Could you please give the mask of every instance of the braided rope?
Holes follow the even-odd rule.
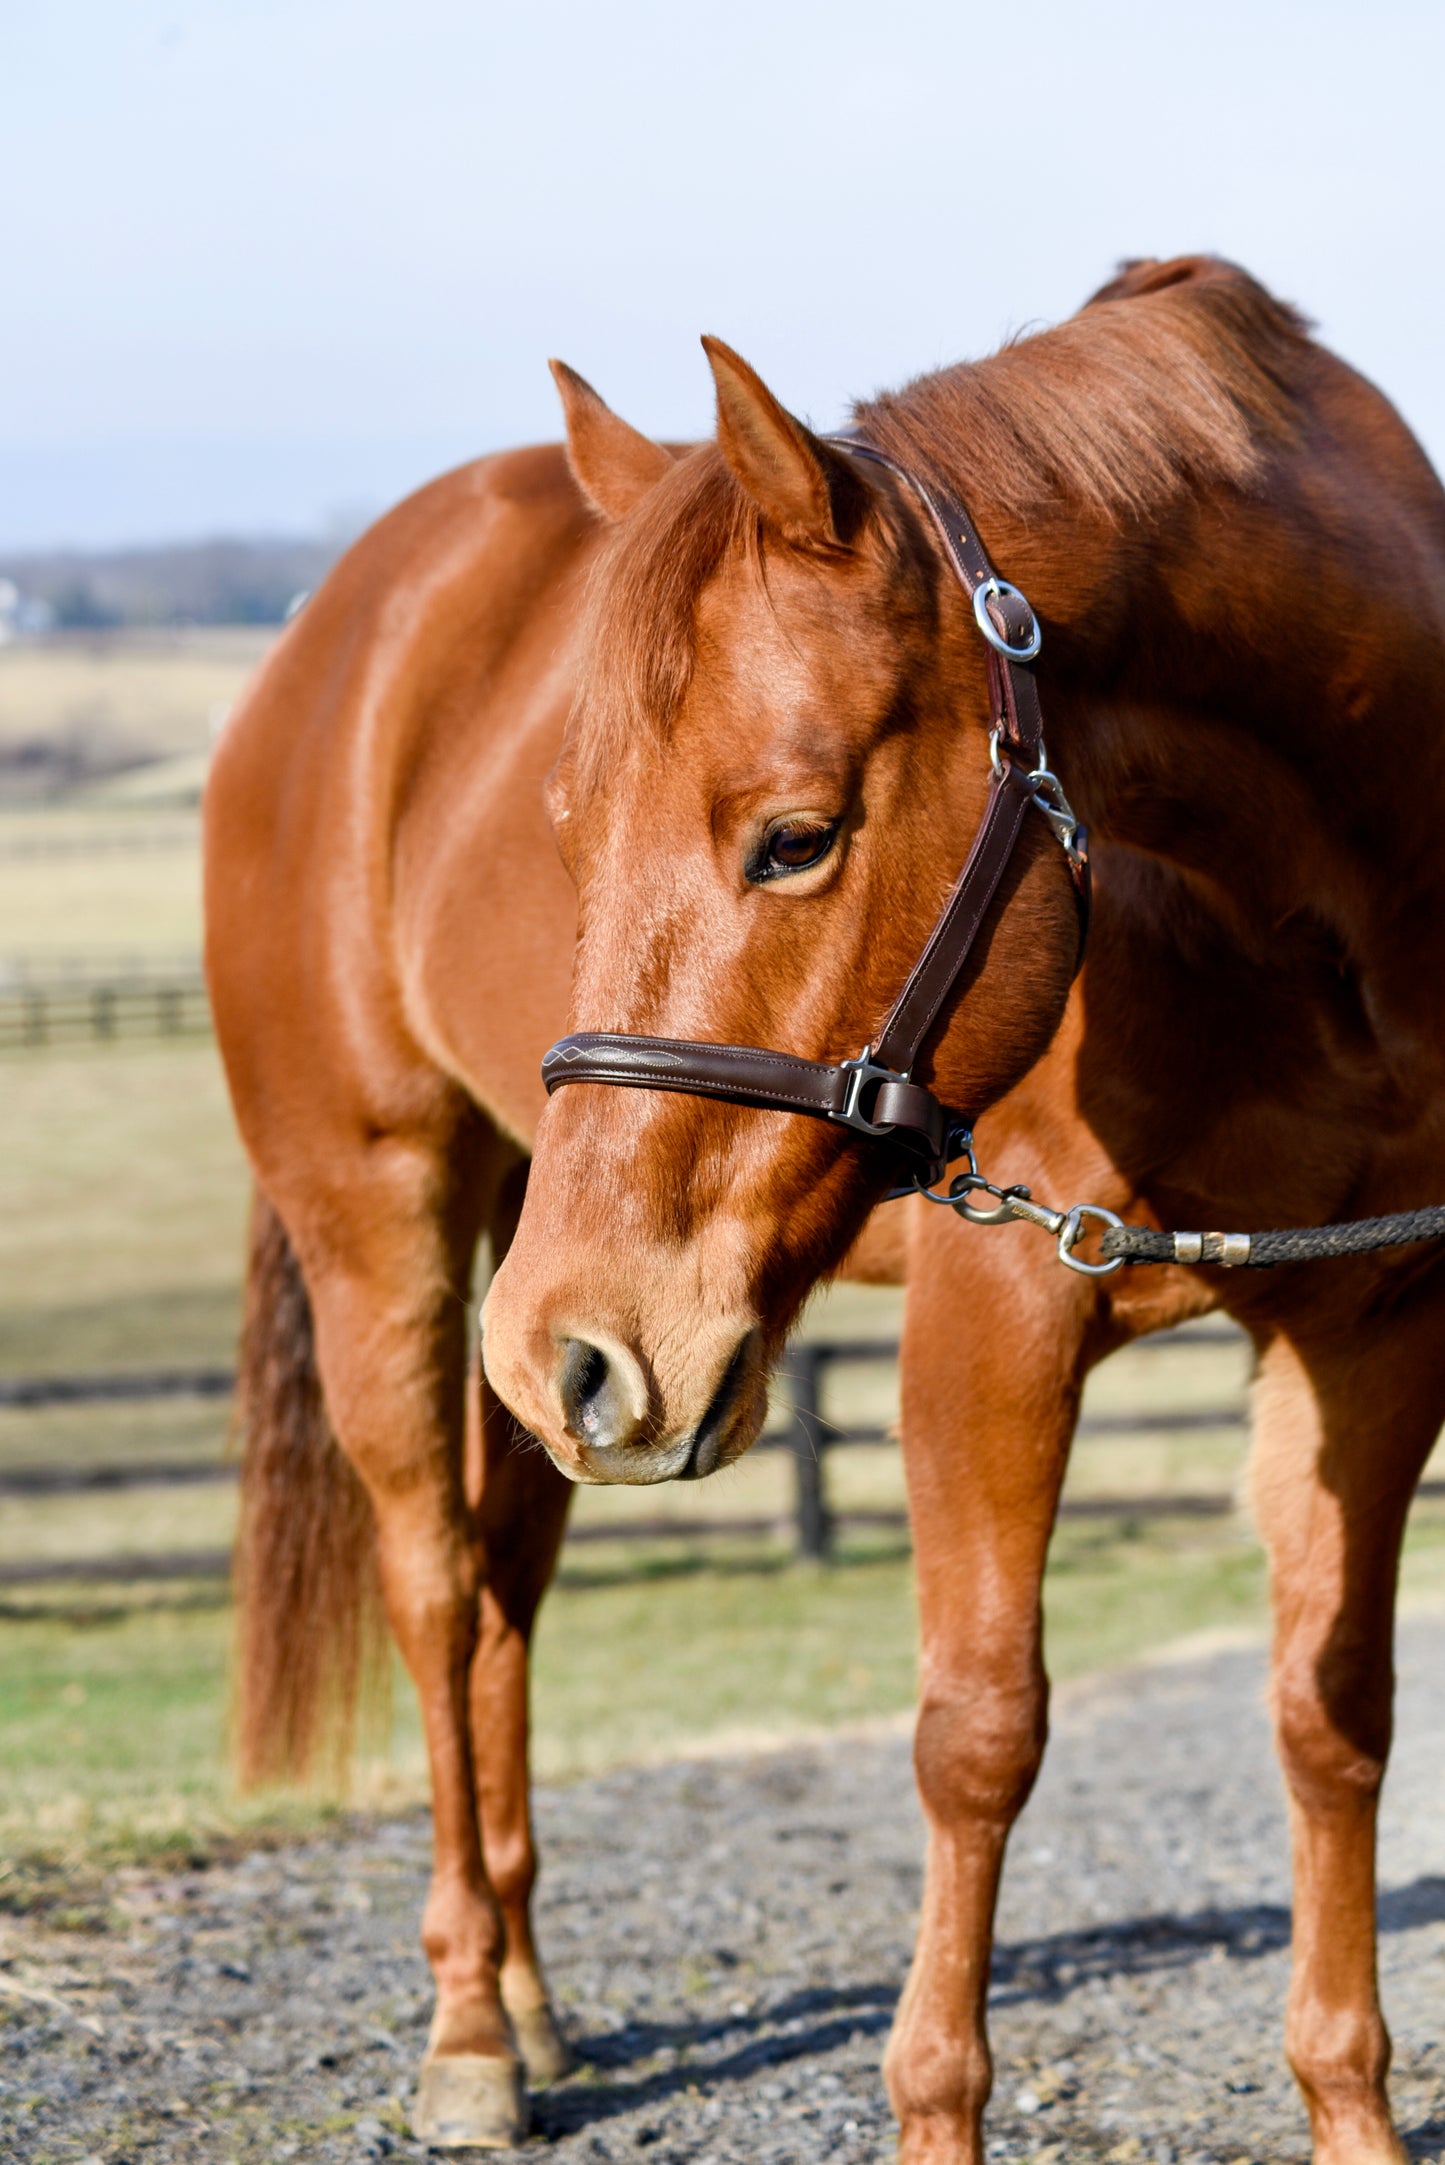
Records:
[[[1313,1260],[1368,1252],[1445,1237],[1445,1206],[1432,1206],[1414,1211],[1318,1227],[1268,1231],[1246,1235],[1214,1233],[1182,1235],[1129,1225],[1106,1230],[1101,1245],[1105,1260],[1162,1264],[1180,1261],[1205,1264],[1237,1264],[1266,1268],[1282,1262]]]

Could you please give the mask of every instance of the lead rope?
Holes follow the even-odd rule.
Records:
[[[1282,1262],[1313,1260],[1364,1253],[1426,1241],[1445,1235],[1445,1206],[1431,1206],[1413,1211],[1313,1227],[1246,1233],[1165,1233],[1149,1228],[1121,1224],[1105,1234],[1102,1246],[1111,1263],[1183,1262],[1266,1268]]]
[[[921,1186],[916,1191],[928,1201],[951,1208],[970,1223],[989,1227],[1019,1220],[1037,1226],[1055,1238],[1059,1260],[1079,1274],[1102,1278],[1129,1264],[1172,1264],[1267,1268],[1277,1264],[1373,1252],[1445,1237],[1445,1205],[1316,1227],[1255,1232],[1170,1232],[1125,1223],[1117,1214],[1098,1204],[1081,1204],[1060,1212],[1036,1201],[1026,1186],[999,1187],[979,1173],[970,1136],[954,1138],[969,1160],[969,1171],[956,1177],[945,1193]],[[1091,1223],[1102,1226],[1102,1261],[1094,1264],[1075,1252]],[[980,1208],[972,1199],[981,1193],[994,1199],[992,1208]]]

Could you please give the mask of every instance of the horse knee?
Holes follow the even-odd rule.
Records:
[[[1391,1721],[1391,1681],[1388,1669],[1364,1649],[1343,1650],[1311,1648],[1285,1651],[1277,1663],[1273,1691],[1276,1734],[1282,1766],[1291,1792],[1304,1808],[1322,1810],[1373,1804],[1381,1784],[1389,1748]]]
[[[460,1698],[464,1694],[477,1640],[477,1586],[475,1568],[464,1550],[447,1555],[400,1555],[383,1547],[381,1577],[384,1606],[395,1642],[425,1705],[429,1692],[441,1689]]]
[[[1028,1798],[1041,1762],[1047,1731],[1047,1687],[1041,1671],[1011,1678],[981,1676],[928,1685],[922,1698],[915,1734],[914,1758],[919,1794],[931,1819],[945,1824],[956,1818],[973,1818],[1010,1824]]]

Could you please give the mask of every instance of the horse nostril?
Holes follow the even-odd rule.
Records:
[[[559,1384],[561,1400],[569,1429],[584,1441],[602,1445],[613,1442],[620,1415],[626,1420],[625,1394],[614,1377],[606,1354],[597,1346],[581,1339],[570,1339],[564,1342],[564,1358]]]
[[[702,1478],[717,1470],[725,1427],[736,1403],[745,1375],[751,1365],[758,1338],[757,1331],[749,1331],[737,1345],[695,1433],[692,1452],[682,1478],[693,1479]]]

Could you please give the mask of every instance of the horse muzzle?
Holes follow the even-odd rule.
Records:
[[[483,1353],[491,1385],[570,1479],[588,1485],[646,1485],[708,1476],[739,1456],[757,1436],[766,1406],[766,1372],[759,1330],[750,1320],[744,1328],[725,1329],[707,1350],[697,1348],[675,1390],[668,1390],[655,1364],[616,1333],[586,1324],[514,1337],[500,1276],[484,1316]]]

